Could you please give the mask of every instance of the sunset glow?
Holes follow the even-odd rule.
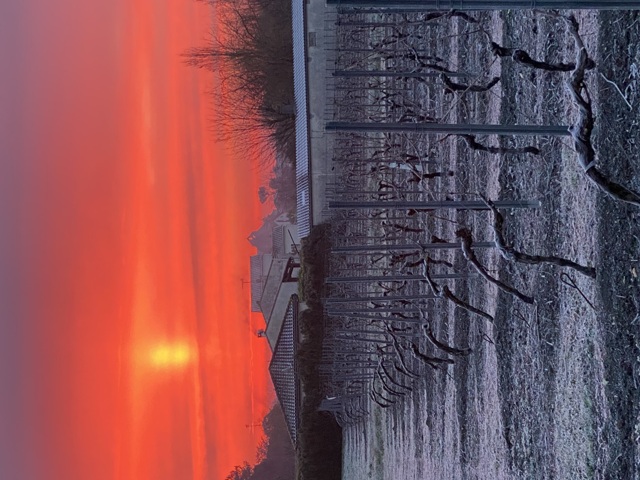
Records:
[[[153,366],[160,368],[182,368],[189,364],[193,358],[193,353],[188,345],[184,343],[179,343],[177,344],[161,344],[153,348],[150,353],[150,359]]]
[[[239,280],[249,278],[249,256],[255,251],[245,238],[260,225],[263,214],[257,195],[259,177],[251,158],[236,158],[225,145],[216,142],[215,125],[211,124],[215,85],[214,75],[184,66],[181,55],[186,49],[204,43],[213,18],[207,6],[191,0],[115,0],[106,2],[27,0],[0,4],[0,51],[4,78],[0,108],[9,118],[0,131],[4,151],[0,163],[2,285],[1,362],[0,466],[3,478],[61,480],[218,479],[246,460],[253,463],[262,432],[244,427],[262,419],[273,398],[267,371],[268,345],[253,333],[264,324],[250,313],[249,292]]]

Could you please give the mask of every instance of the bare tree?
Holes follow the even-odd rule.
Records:
[[[217,137],[221,140],[226,140],[244,154],[249,153],[258,158],[261,164],[272,164],[275,147],[284,152],[291,152],[293,147],[295,119],[293,108],[293,75],[292,40],[289,3],[275,0],[250,0],[243,2],[234,2],[230,0],[201,0],[215,8],[219,28],[212,29],[205,45],[192,48],[183,53],[185,64],[213,72],[215,81],[211,92],[213,107],[213,123]]]

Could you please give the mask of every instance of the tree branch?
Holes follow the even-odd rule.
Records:
[[[436,357],[432,357],[428,356],[421,352],[416,344],[412,343],[410,344],[411,352],[413,353],[414,357],[420,360],[424,363],[435,369],[439,369],[444,365],[453,364],[454,362],[452,359]]]
[[[464,134],[457,135],[464,139],[468,147],[475,150],[498,154],[525,154],[527,153],[536,155],[540,154],[540,150],[537,148],[532,146],[520,147],[502,147],[486,146],[476,141],[476,137],[474,135]]]
[[[592,278],[596,278],[596,272],[595,268],[581,265],[570,260],[561,257],[551,256],[530,255],[516,250],[506,242],[504,235],[504,218],[491,201],[481,195],[481,198],[493,214],[493,223],[494,239],[496,246],[502,257],[509,261],[527,264],[540,264],[544,263],[558,266],[571,268],[582,274]]]
[[[524,294],[515,288],[490,275],[484,267],[479,261],[472,248],[473,238],[470,230],[466,228],[463,228],[456,231],[456,236],[460,239],[461,245],[461,249],[465,258],[476,270],[484,278],[505,292],[515,296],[525,303],[530,304],[534,304],[534,298]]]
[[[438,348],[451,355],[458,356],[466,356],[472,353],[472,348],[467,348],[461,349],[453,347],[438,340],[433,333],[431,324],[428,322],[423,325],[423,329],[424,333],[429,340]]]
[[[494,321],[494,317],[480,309],[473,306],[454,295],[446,285],[441,287],[437,284],[434,281],[431,277],[429,267],[433,260],[429,257],[425,255],[424,273],[425,279],[430,287],[434,295],[440,298],[446,299],[461,308],[465,310],[480,316],[492,322]]]
[[[574,149],[578,156],[578,160],[588,179],[602,191],[614,199],[635,205],[640,207],[640,194],[621,185],[611,180],[595,167],[596,154],[591,141],[592,132],[594,127],[594,117],[589,92],[584,82],[585,72],[590,61],[583,42],[579,34],[577,20],[572,16],[564,16],[569,31],[572,35],[578,51],[576,61],[576,66],[565,85],[573,101],[579,109],[579,115],[576,123],[568,129],[574,141]]]

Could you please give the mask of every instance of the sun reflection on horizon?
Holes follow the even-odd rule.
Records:
[[[183,368],[194,361],[196,353],[192,347],[187,342],[177,342],[173,343],[168,342],[155,345],[150,349],[149,356],[149,360],[154,367],[161,369],[178,369]]]

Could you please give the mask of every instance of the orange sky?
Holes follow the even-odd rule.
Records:
[[[254,251],[245,238],[260,224],[261,210],[257,200],[258,176],[248,158],[236,158],[211,138],[211,100],[203,93],[212,86],[206,74],[184,66],[179,55],[188,47],[202,44],[210,22],[207,7],[189,0],[116,0],[107,2],[27,0],[10,12],[14,20],[15,51],[0,51],[12,64],[6,80],[15,88],[15,95],[0,98],[2,110],[16,114],[2,137],[5,160],[0,165],[0,173],[11,180],[16,195],[8,196],[1,224],[11,232],[12,248],[0,246],[16,293],[5,313],[0,333],[19,330],[7,357],[16,367],[2,374],[3,415],[20,419],[6,423],[2,439],[12,463],[8,470],[26,478],[77,480],[126,479],[219,479],[244,460],[252,461],[261,433],[245,426],[260,421],[272,398],[267,374],[268,346],[253,334],[260,320],[250,317],[248,287],[243,291],[240,279],[249,279],[249,255]]]

